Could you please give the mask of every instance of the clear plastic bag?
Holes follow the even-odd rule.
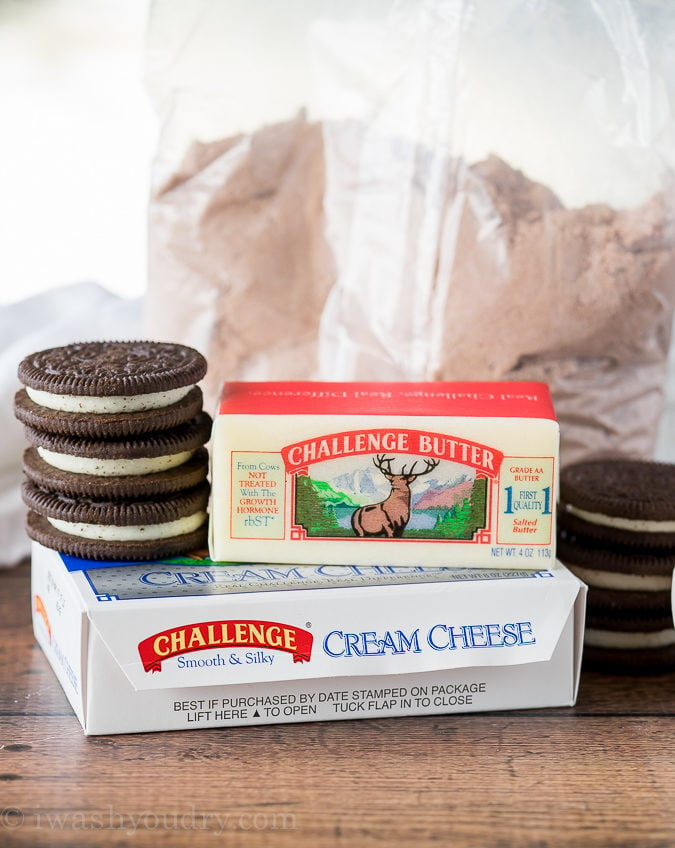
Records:
[[[624,0],[442,0],[272,3],[255,0],[185,4],[175,0],[154,0],[148,42],[148,83],[163,120],[150,206],[149,330],[159,337],[178,339],[200,348],[209,359],[207,402],[213,402],[223,379],[361,379],[366,380],[539,379],[550,384],[561,425],[563,463],[591,455],[651,456],[661,414],[675,298],[675,118],[675,5]]]

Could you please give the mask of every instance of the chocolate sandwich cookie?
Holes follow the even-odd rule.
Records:
[[[589,628],[638,632],[672,628],[673,623],[671,598],[672,574],[675,567],[675,553],[657,549],[641,551],[634,548],[602,547],[595,539],[570,534],[562,529],[558,536],[557,555],[561,562],[588,586],[586,623]]]
[[[203,393],[197,385],[190,389],[186,395],[168,406],[132,412],[93,413],[87,412],[66,412],[41,405],[31,400],[26,389],[18,390],[14,398],[14,413],[16,418],[24,424],[30,427],[55,434],[78,436],[91,439],[104,437],[121,438],[175,427],[191,419],[203,408]]]
[[[202,407],[202,394],[197,384],[206,374],[206,361],[198,351],[184,345],[147,341],[79,343],[40,351],[25,358],[19,365],[18,376],[25,388],[17,392],[14,403],[15,416],[29,427],[54,433],[92,438],[110,437],[115,438],[173,428],[195,416]]]
[[[662,603],[663,598],[655,597],[645,598],[635,593],[624,598],[617,597],[617,593],[610,593],[600,590],[595,593],[593,601],[587,610],[586,625],[589,629],[626,633],[634,633],[673,630],[673,617],[670,603]]]
[[[557,548],[558,558],[588,586],[587,607],[583,662],[585,668],[617,673],[650,674],[675,670],[675,633],[671,598],[673,569],[675,565],[675,466],[638,460],[606,459],[577,463],[562,470],[561,477]]]
[[[590,590],[596,589],[627,594],[632,593],[662,596],[670,592],[675,561],[675,548],[642,548],[605,543],[598,539],[564,527],[558,527],[557,556],[572,572],[588,585]]]
[[[145,474],[109,476],[64,471],[44,461],[34,446],[25,450],[23,457],[23,470],[26,476],[40,488],[60,492],[71,497],[81,495],[92,498],[100,498],[104,500],[118,500],[156,497],[160,495],[194,487],[207,478],[209,466],[208,453],[205,448],[200,448],[182,464],[166,470]]]
[[[43,545],[77,557],[98,560],[143,560],[172,556],[205,546],[207,539],[207,508],[210,486],[205,482],[187,491],[164,496],[156,500],[139,500],[129,503],[88,499],[81,496],[72,498],[60,493],[45,491],[28,480],[22,484],[22,498],[28,507],[27,530],[29,536]]]
[[[560,527],[597,539],[603,543],[652,547],[675,548],[675,465],[639,460],[617,458],[581,462],[570,465],[563,469],[560,476],[560,506],[558,517]]]
[[[645,675],[669,673],[675,671],[675,631],[672,627],[663,629],[631,631],[605,630],[587,626],[584,639],[583,669],[616,674]]]
[[[75,475],[88,475],[100,477],[121,477],[150,475],[181,467],[209,440],[212,421],[207,413],[201,412],[190,421],[170,430],[147,434],[125,439],[86,439],[49,433],[25,426],[25,433],[28,440],[45,463],[64,472]]]

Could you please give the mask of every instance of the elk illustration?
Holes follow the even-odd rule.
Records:
[[[386,499],[378,503],[365,505],[356,509],[352,515],[351,522],[353,530],[358,537],[377,537],[398,538],[402,536],[410,517],[411,497],[410,486],[418,477],[429,473],[438,466],[440,460],[424,460],[425,466],[423,470],[416,472],[417,459],[408,470],[403,466],[397,475],[390,467],[394,457],[388,457],[383,454],[373,458],[373,463],[391,485],[391,491]]]

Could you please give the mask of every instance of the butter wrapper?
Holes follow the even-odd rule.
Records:
[[[215,419],[211,446],[212,493],[209,552],[214,561],[302,563],[473,566],[496,568],[535,568],[555,558],[555,524],[559,447],[559,428],[547,386],[541,383],[501,382],[366,383],[310,382],[233,382],[225,384]]]

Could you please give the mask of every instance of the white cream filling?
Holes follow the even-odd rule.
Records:
[[[206,520],[207,514],[203,510],[190,515],[173,521],[157,524],[122,526],[105,525],[71,522],[53,518],[47,520],[58,530],[67,534],[92,540],[109,541],[128,541],[159,540],[184,535],[198,529]]]
[[[54,452],[41,447],[37,447],[38,453],[46,463],[61,470],[78,474],[86,474],[104,477],[131,476],[143,475],[165,471],[183,464],[193,455],[195,451],[185,451],[173,454],[156,457],[104,459],[100,458],[82,457]]]
[[[567,509],[573,514],[593,524],[638,532],[643,532],[666,533],[675,532],[675,520],[667,521],[661,521],[641,519],[632,519],[614,516],[608,516],[601,513],[589,512],[567,504]]]
[[[193,387],[187,386],[172,390],[129,396],[112,396],[108,397],[61,395],[26,387],[27,394],[36,404],[58,411],[103,414],[126,412],[135,412],[166,407],[177,402],[187,395]]]
[[[592,647],[619,649],[633,649],[666,647],[675,644],[675,629],[669,629],[651,632],[621,632],[590,629],[586,628],[584,643]]]
[[[578,577],[589,586],[606,589],[626,591],[648,591],[652,592],[669,591],[672,585],[672,576],[628,574],[624,573],[600,571],[585,568],[565,561],[566,566]]]

